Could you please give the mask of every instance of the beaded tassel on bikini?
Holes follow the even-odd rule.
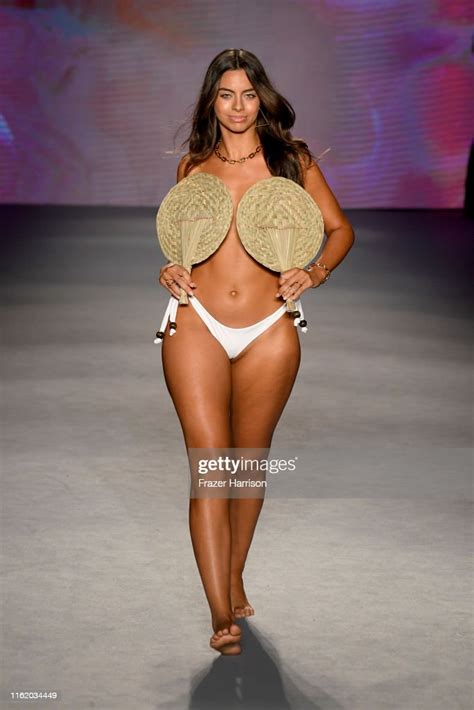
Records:
[[[296,300],[295,305],[296,310],[291,312],[294,319],[293,324],[295,327],[300,326],[302,332],[305,333],[308,331],[307,322],[304,318],[304,314],[300,298]]]
[[[154,344],[161,344],[163,340],[167,322],[169,317],[170,323],[170,327],[169,332],[170,336],[174,335],[176,331],[177,327],[176,318],[178,306],[178,300],[175,296],[171,296],[166,309],[161,323],[160,328],[156,333],[156,336],[154,340]]]

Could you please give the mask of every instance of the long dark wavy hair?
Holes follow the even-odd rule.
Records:
[[[219,79],[223,73],[229,70],[244,69],[260,100],[260,111],[257,117],[257,131],[266,163],[271,174],[292,179],[303,187],[303,177],[300,159],[308,168],[314,156],[303,140],[292,137],[290,130],[294,125],[295,113],[291,105],[272,85],[259,59],[252,53],[243,49],[226,49],[218,54],[211,62],[206,72],[200,93],[194,108],[191,121],[192,125],[190,133],[181,147],[189,143],[189,154],[184,173],[186,177],[192,167],[206,160],[212,153],[221,135],[220,127],[213,108],[218,92]],[[265,118],[268,125],[260,125]]]

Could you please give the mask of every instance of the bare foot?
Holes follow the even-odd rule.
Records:
[[[242,578],[241,575],[231,581],[231,604],[235,617],[238,618],[247,617],[255,614],[253,607],[250,604],[246,596],[244,589]]]
[[[214,633],[211,637],[210,642],[210,647],[224,655],[236,655],[241,653],[240,641],[241,639],[241,630],[239,626],[235,624],[231,618],[217,619],[213,624]]]

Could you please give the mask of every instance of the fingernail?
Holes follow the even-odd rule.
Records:
[[[280,295],[278,292],[275,297],[278,298],[280,297]]]

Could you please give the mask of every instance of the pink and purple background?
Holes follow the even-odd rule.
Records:
[[[227,0],[198,2],[179,0],[132,0],[48,1],[21,0],[0,3],[0,202],[10,203],[156,206],[175,181],[179,144],[187,135],[183,129],[173,145],[174,132],[190,113],[209,62],[221,50],[232,47],[249,49],[260,58],[276,88],[293,104],[297,118],[293,135],[304,138],[316,155],[331,147],[319,164],[343,208],[459,208],[463,205],[466,170],[472,134],[472,90],[471,41],[474,5],[466,0],[291,0]]]

